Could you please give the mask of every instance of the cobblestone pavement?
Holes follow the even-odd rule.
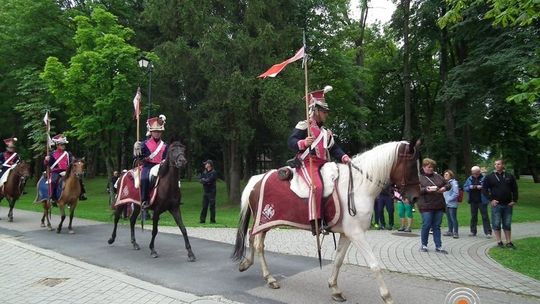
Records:
[[[443,246],[450,254],[444,255],[435,252],[430,234],[430,251],[426,253],[419,252],[419,231],[414,231],[410,233],[382,230],[370,230],[367,234],[367,238],[382,268],[392,271],[427,277],[474,286],[489,288],[503,291],[540,297],[540,281],[531,278],[505,268],[490,258],[487,253],[490,248],[496,245],[494,238],[488,239],[482,236],[473,237],[463,236],[458,239],[443,236]],[[266,250],[287,254],[317,257],[315,241],[310,232],[290,229],[274,229],[268,233],[265,242]],[[188,228],[189,236],[234,244],[236,229],[231,228]],[[514,239],[540,235],[540,222],[512,224],[512,234]],[[351,245],[344,262],[353,265],[367,266],[365,261],[361,254],[355,247]],[[333,261],[334,253],[334,244],[331,235],[325,237],[322,246],[322,258]],[[179,233],[177,227],[160,227],[160,231],[175,233]],[[468,231],[468,227],[461,227],[460,231]]]
[[[170,289],[131,277],[115,271],[89,264],[55,252],[30,245],[19,241],[12,237],[0,234],[0,281],[1,303],[8,304],[26,304],[39,303],[56,304],[75,303],[79,304],[90,303],[94,304],[103,303],[121,304],[128,303],[144,303],[177,304],[184,303],[201,304],[236,303],[218,296],[200,297],[190,294]]]

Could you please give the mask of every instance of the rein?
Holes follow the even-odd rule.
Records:
[[[357,212],[354,200],[354,186],[352,170],[353,167],[361,172],[361,170],[350,162],[348,163],[349,173],[348,194],[347,202],[348,210],[350,216],[354,216],[358,213]]]

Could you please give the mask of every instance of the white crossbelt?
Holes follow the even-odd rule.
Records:
[[[67,156],[66,155],[69,153],[67,151],[63,151],[65,152],[53,163],[53,165],[49,168],[54,169],[63,158]]]
[[[13,166],[8,164],[17,154],[18,153],[13,153],[2,165],[3,166],[12,168],[11,167]]]
[[[304,151],[300,157],[301,160],[303,161],[309,154],[311,149],[315,149],[315,148],[320,141],[324,138],[325,139],[324,144],[324,148],[328,148],[326,146],[326,142],[327,132],[325,129],[321,129],[321,131],[319,135],[315,140],[310,146],[309,148]]]

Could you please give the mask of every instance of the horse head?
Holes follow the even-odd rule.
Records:
[[[27,162],[23,160],[16,165],[18,166],[15,166],[14,171],[17,175],[19,175],[21,179],[23,182],[27,180],[30,176],[31,175],[30,168],[30,164]]]
[[[85,161],[84,157],[79,159],[74,159],[73,163],[72,163],[70,171],[70,175],[72,174],[76,177],[80,179],[82,178],[84,173],[85,167]]]
[[[408,200],[414,204],[420,195],[419,166],[419,149],[422,142],[418,141],[414,144],[402,142],[398,148],[398,158],[391,171],[390,177],[391,183],[395,184],[403,198]]]
[[[168,152],[168,157],[170,164],[171,165],[177,168],[180,168],[184,166],[187,162],[186,158],[185,157],[185,147],[182,143],[178,141],[175,141],[170,144],[167,154]]]

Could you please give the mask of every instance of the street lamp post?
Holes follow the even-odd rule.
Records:
[[[139,67],[141,68],[145,68],[147,71],[149,75],[148,99],[148,110],[147,119],[151,118],[150,117],[151,105],[151,96],[152,78],[152,74],[153,66],[152,62],[148,59],[144,57],[141,57],[138,62]]]

